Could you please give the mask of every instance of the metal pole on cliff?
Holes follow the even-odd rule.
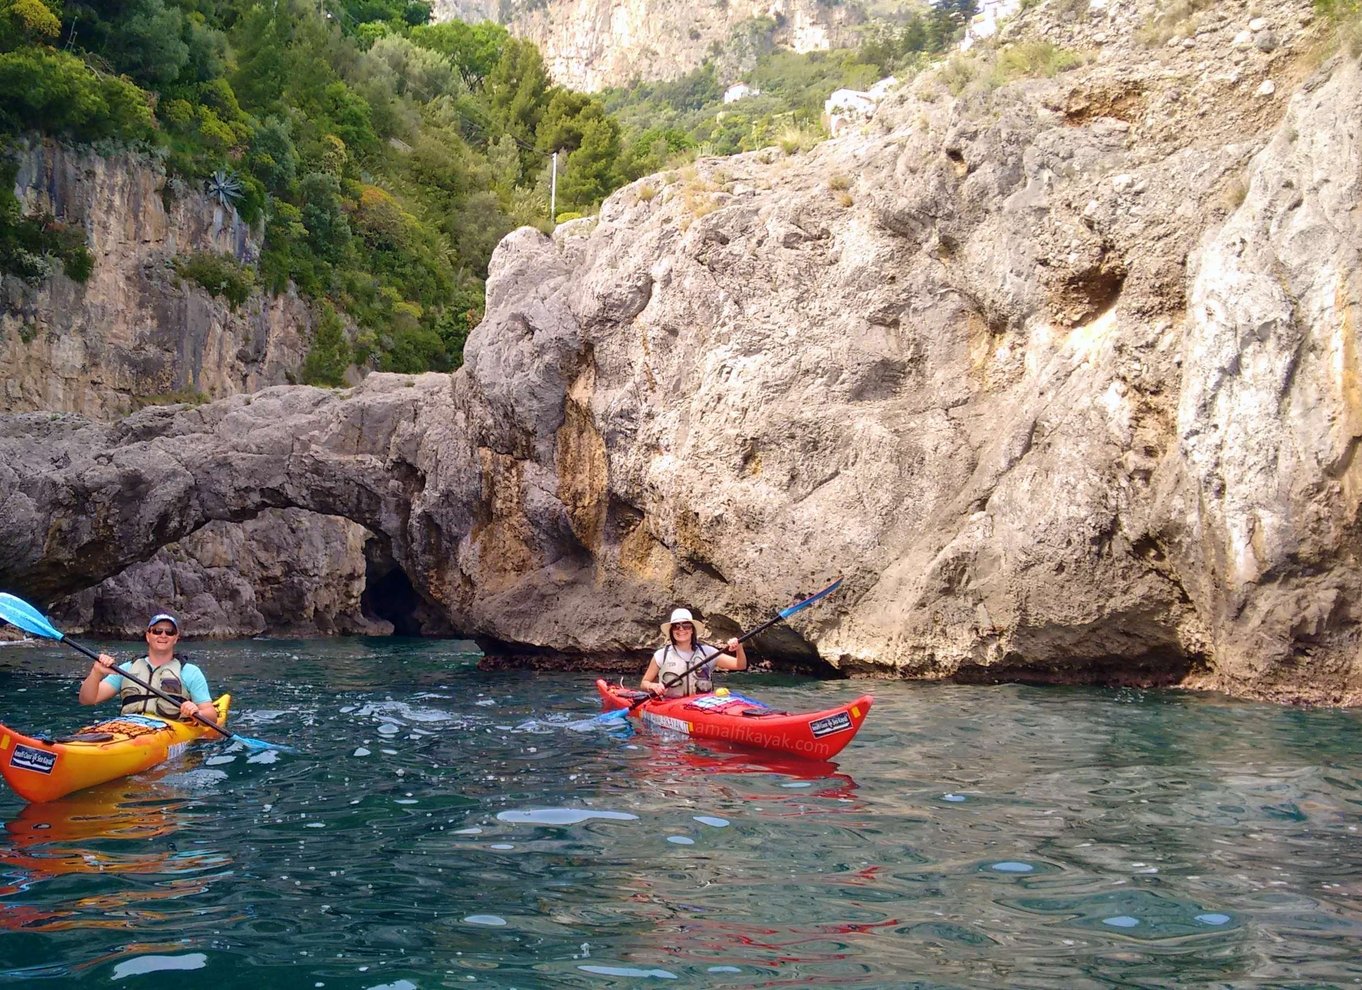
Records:
[[[552,152],[551,171],[550,215],[550,221],[556,221],[556,191],[557,165],[558,151]]]

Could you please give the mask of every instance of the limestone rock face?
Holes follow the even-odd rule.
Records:
[[[286,386],[193,408],[146,409],[111,427],[70,415],[0,418],[0,501],[16,524],[0,531],[0,583],[52,598],[105,578],[205,524],[289,506],[349,518],[374,533],[424,602],[485,645],[598,654],[653,644],[659,619],[677,603],[699,609],[719,636],[752,626],[841,573],[842,591],[759,641],[758,651],[859,674],[1183,683],[1281,699],[1362,703],[1357,614],[1359,218],[1362,214],[1362,81],[1355,57],[1317,61],[1304,2],[1259,12],[1277,41],[1270,49],[1233,43],[1252,17],[1247,5],[1228,4],[1175,45],[1139,40],[1149,10],[1115,3],[1091,8],[1072,36],[1111,42],[1075,71],[1002,85],[985,61],[923,75],[891,95],[868,125],[797,157],[771,149],[641,180],[611,196],[595,220],[509,235],[494,255],[486,312],[456,376],[374,376],[343,394]],[[1019,14],[1014,39],[1066,18],[1042,5]]]
[[[1176,455],[1168,470],[1173,497],[1168,528],[1194,605],[1217,619],[1210,627],[1214,653],[1228,658],[1245,677],[1295,691],[1302,671],[1344,677],[1357,686],[1359,634],[1358,522],[1362,477],[1356,454],[1362,438],[1362,368],[1359,364],[1359,306],[1362,300],[1362,176],[1351,164],[1361,161],[1362,75],[1354,58],[1344,63],[1329,82],[1314,80],[1293,99],[1285,119],[1254,163],[1243,203],[1223,226],[1209,232],[1191,259],[1189,317],[1176,418]]]
[[[15,189],[26,214],[45,213],[87,231],[96,263],[91,279],[83,285],[58,276],[34,288],[10,277],[0,282],[0,409],[70,411],[102,419],[125,414],[140,404],[166,396],[214,398],[284,382],[301,365],[310,337],[311,317],[305,304],[292,293],[271,297],[256,292],[239,310],[176,277],[171,263],[176,257],[209,250],[243,259],[258,256],[259,246],[244,223],[194,190],[169,190],[164,173],[128,154],[107,158],[44,141],[23,148]]]
[[[641,80],[675,79],[700,66],[713,47],[729,45],[755,18],[767,18],[773,43],[796,52],[820,51],[855,46],[860,41],[855,29],[866,20],[861,5],[853,2],[831,4],[817,0],[736,0],[699,4],[670,0],[546,0],[513,0],[499,4],[477,0],[434,0],[434,21],[498,19],[513,35],[533,41],[542,52],[551,76],[557,84],[588,93]]]
[[[293,510],[269,510],[242,524],[214,522],[181,541],[158,550],[153,557],[63,601],[53,612],[64,630],[88,629],[136,639],[141,637],[148,617],[163,610],[173,611],[187,635],[200,639],[250,636],[391,635],[394,624],[365,614],[367,530],[346,520]]]
[[[173,259],[205,250],[247,261],[259,255],[259,241],[239,219],[198,192],[170,182],[151,162],[128,154],[106,158],[52,142],[35,142],[21,149],[15,192],[27,214],[48,214],[86,231],[96,263],[91,279],[83,285],[58,275],[35,287],[9,277],[0,282],[0,409],[11,412],[79,413],[96,420],[115,419],[148,402],[192,396],[218,398],[285,382],[302,363],[310,336],[311,312],[295,294],[255,295],[238,309],[175,276]],[[391,631],[391,623],[364,618],[359,599],[365,584],[365,531],[349,521],[290,510],[256,522],[243,531],[225,523],[157,555],[56,609],[71,630],[140,634],[138,621],[163,608],[176,608],[199,635],[251,635],[264,631],[307,633]]]

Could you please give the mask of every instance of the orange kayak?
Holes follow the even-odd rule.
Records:
[[[221,739],[220,734],[196,721],[184,722],[144,715],[120,716],[53,740],[29,737],[0,724],[0,773],[18,795],[31,802],[52,801],[74,791],[147,770],[182,752],[189,743],[208,735]],[[215,701],[220,725],[225,727],[231,696],[224,694]]]
[[[672,699],[648,699],[629,712],[651,727],[705,739],[720,740],[816,760],[827,760],[841,751],[859,731],[873,703],[872,695],[864,695],[848,703],[821,711],[796,713],[775,710],[760,702],[721,688],[715,692]],[[601,678],[596,683],[604,710],[625,709],[641,696],[640,692],[611,685]]]

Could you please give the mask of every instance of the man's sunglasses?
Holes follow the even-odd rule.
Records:
[[[173,637],[179,634],[174,629],[158,628],[154,628],[149,630],[150,635]]]

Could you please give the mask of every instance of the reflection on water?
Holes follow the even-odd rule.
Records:
[[[200,909],[196,899],[208,892],[215,878],[225,875],[231,859],[222,852],[200,848],[187,836],[195,818],[183,785],[177,786],[163,768],[132,781],[121,781],[53,802],[25,805],[5,823],[0,852],[0,928],[12,933],[86,932],[98,929],[140,933],[138,941],[86,961],[56,962],[11,968],[6,977],[28,979],[74,976],[93,965],[160,948],[179,949],[179,939],[163,942],[141,940],[160,929],[179,930],[186,912],[225,919],[221,908]]]
[[[33,807],[0,797],[0,983],[45,986],[182,987],[188,979],[225,990],[487,987],[1183,987],[1340,986],[1362,981],[1362,780],[1357,761],[1362,721],[1356,713],[1285,709],[1161,692],[881,684],[867,726],[835,762],[815,763],[634,732],[623,723],[584,733],[579,725],[598,710],[591,676],[479,673],[464,643],[373,641],[206,644],[196,650],[215,682],[234,691],[235,728],[296,746],[297,754],[254,754],[228,743],[208,743],[152,774]],[[24,646],[0,654],[0,686],[22,728],[58,730],[78,723],[70,658]],[[737,675],[728,682],[785,709],[820,709],[854,694],[856,685]]]

